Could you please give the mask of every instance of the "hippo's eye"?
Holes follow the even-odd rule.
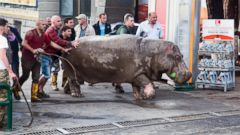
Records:
[[[177,61],[181,61],[181,56],[177,55],[176,54],[175,58]]]

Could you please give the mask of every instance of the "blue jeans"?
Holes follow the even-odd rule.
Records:
[[[51,67],[52,61],[51,57],[45,55],[41,55],[40,57],[41,65],[41,73],[45,78],[49,79],[51,76]]]

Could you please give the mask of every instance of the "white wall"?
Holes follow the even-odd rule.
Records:
[[[151,12],[156,10],[156,0],[148,0],[148,12]]]

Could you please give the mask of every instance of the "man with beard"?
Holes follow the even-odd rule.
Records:
[[[71,41],[75,40],[76,34],[75,30],[74,29],[74,22],[73,18],[65,18],[64,21],[64,26],[67,26],[71,28]],[[61,32],[60,34],[62,34]]]
[[[60,36],[61,38],[68,41],[72,41],[71,34],[72,36],[72,28],[71,28],[67,26],[63,26],[60,33],[61,33]],[[69,83],[70,81],[67,76],[64,70],[64,68],[62,65],[63,73],[62,82],[62,86],[64,89],[64,93],[69,94],[70,94],[70,87]]]
[[[131,30],[134,26],[134,18],[131,14],[127,13],[124,17],[124,24],[123,25],[118,28],[120,29],[118,29],[116,34],[118,35],[121,34],[134,34],[132,30]]]
[[[105,35],[111,32],[111,25],[107,23],[107,14],[105,13],[101,13],[99,16],[99,20],[95,25],[94,23],[93,27],[94,28],[96,35],[106,36]]]
[[[140,24],[137,30],[136,35],[139,36],[143,37],[146,38],[144,37],[155,39],[162,39],[163,37],[163,31],[161,26],[159,22],[157,22],[157,16],[156,12],[150,12],[149,15],[148,20],[145,21]]]
[[[47,25],[47,22],[43,20],[38,20],[36,23],[36,28],[33,29],[28,31],[27,32],[24,39],[22,43],[23,47],[22,52],[22,60],[21,58],[22,66],[22,75],[19,79],[19,82],[21,86],[22,86],[24,82],[28,79],[30,72],[32,72],[32,76],[31,95],[31,102],[37,102],[42,100],[37,96],[38,92],[38,80],[40,76],[40,66],[41,66],[39,62],[36,58],[35,56],[40,50],[43,46],[44,44],[44,33],[46,29]],[[20,100],[20,96],[18,97],[14,97],[18,100]]]

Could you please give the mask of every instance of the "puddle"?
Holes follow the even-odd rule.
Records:
[[[57,118],[65,119],[69,118],[78,119],[88,119],[93,120],[102,119],[106,119],[101,117],[96,117],[82,116],[78,116],[70,114],[63,113],[47,112],[33,112],[33,116],[36,117],[42,117],[40,116],[45,117],[58,119]]]
[[[76,101],[70,100],[65,101],[59,100],[44,100],[47,101],[49,103],[55,103],[50,105],[61,104],[70,104],[87,103],[122,103],[136,105],[140,107],[147,108],[159,108],[161,107],[156,104],[155,105],[155,101],[139,100],[126,100],[121,96],[114,96],[119,99],[117,100],[80,100],[82,101],[78,100],[74,100]]]
[[[153,102],[148,102],[141,100],[136,100],[135,99],[134,104],[144,108],[154,108],[158,109],[161,107]]]

